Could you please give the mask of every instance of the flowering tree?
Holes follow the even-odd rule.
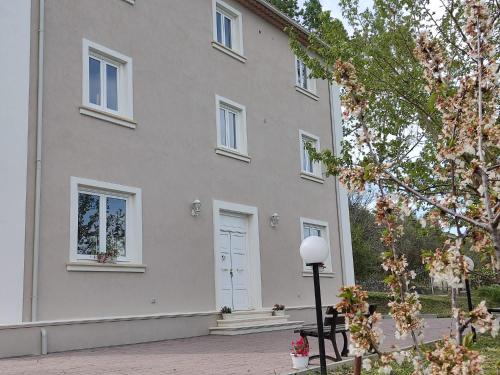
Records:
[[[415,350],[397,353],[382,353],[379,349],[381,333],[375,326],[379,316],[366,316],[366,294],[358,287],[343,287],[340,296],[343,300],[338,306],[347,316],[351,334],[351,349],[358,358],[372,347],[380,355],[377,365],[382,373],[389,373],[391,361],[413,361],[415,373],[448,374],[474,374],[480,371],[482,357],[470,349],[470,336],[463,336],[466,327],[472,323],[482,332],[498,333],[498,322],[488,313],[484,301],[472,311],[466,313],[458,309],[452,292],[453,314],[456,320],[456,336],[445,340],[427,353],[421,347],[424,323],[420,315],[421,306],[418,295],[410,283],[416,273],[407,268],[408,263],[395,244],[402,233],[402,219],[413,211],[418,211],[424,224],[439,226],[451,234],[443,247],[424,254],[423,261],[433,278],[446,281],[454,289],[469,275],[463,252],[465,244],[485,258],[492,269],[500,270],[500,165],[499,160],[500,140],[498,83],[496,79],[498,51],[495,23],[498,17],[491,17],[489,8],[480,1],[470,0],[458,4],[450,0],[445,6],[446,27],[429,27],[427,31],[416,30],[412,54],[423,75],[429,109],[423,110],[414,102],[415,114],[414,127],[408,126],[399,133],[401,138],[415,140],[414,146],[395,152],[386,152],[395,141],[398,147],[408,146],[408,142],[402,142],[386,128],[397,125],[377,122],[384,94],[366,89],[359,78],[356,63],[338,56],[332,67],[327,65],[329,47],[312,38],[311,48],[327,60],[311,58],[298,44],[291,44],[313,69],[315,75],[334,81],[343,88],[342,102],[345,121],[353,131],[356,150],[348,157],[337,157],[329,150],[318,152],[308,146],[312,158],[325,164],[328,174],[339,176],[340,182],[350,190],[363,191],[368,184],[377,188],[376,216],[378,224],[384,227],[382,240],[386,247],[382,267],[387,272],[386,282],[390,289],[390,313],[395,322],[397,338],[412,336]],[[403,107],[407,112],[411,105],[405,93],[392,92],[390,99],[396,113]],[[439,119],[431,131],[422,132],[422,124]],[[434,20],[431,13],[427,20]]]

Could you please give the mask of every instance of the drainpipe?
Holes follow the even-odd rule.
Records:
[[[31,311],[31,321],[37,321],[38,309],[38,279],[39,257],[40,231],[40,205],[41,189],[42,147],[42,131],[43,109],[43,84],[44,50],[45,0],[39,0],[39,19],[38,42],[38,76],[37,99],[36,149],[36,164],[35,187],[35,206],[33,252],[32,288]]]
[[[347,198],[347,194],[343,187],[339,183],[338,177],[335,177],[337,212],[337,216],[339,227],[339,232],[342,278],[343,285],[354,285],[355,279],[353,268],[353,264],[351,238],[348,203],[346,202]],[[330,114],[332,137],[332,144],[334,155],[339,156],[341,151],[342,130],[341,121],[341,108],[340,104],[334,95],[334,89],[335,95],[339,95],[339,89],[330,84],[329,86]]]

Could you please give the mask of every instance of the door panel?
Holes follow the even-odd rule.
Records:
[[[246,247],[246,235],[239,233],[231,233],[231,254],[233,274],[233,302],[235,310],[244,310],[248,309],[248,291],[247,272],[248,274]]]
[[[221,302],[222,306],[227,306],[232,307],[233,304],[232,299],[232,291],[231,268],[230,240],[230,233],[221,231],[219,237],[219,254],[218,259],[220,279],[219,278],[220,284],[220,292]]]
[[[246,231],[247,223],[245,217],[226,215],[221,215],[220,220],[218,267],[220,276],[219,281],[220,302],[223,306],[227,306],[231,307],[235,310],[249,310],[248,275],[247,244],[247,236]]]

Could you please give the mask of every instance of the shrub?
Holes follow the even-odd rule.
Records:
[[[481,298],[486,299],[489,304],[493,304],[496,306],[488,306],[491,307],[496,307],[500,306],[500,285],[493,285],[489,286],[485,286],[478,288],[478,293]]]

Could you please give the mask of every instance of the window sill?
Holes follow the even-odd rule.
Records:
[[[113,114],[86,106],[80,106],[80,112],[81,114],[99,119],[118,125],[119,125],[133,129],[136,129],[137,123],[131,119]]]
[[[217,42],[213,41],[212,43],[212,47],[222,52],[243,63],[246,63],[247,59],[246,57],[233,50],[228,48],[221,44]]]
[[[113,272],[136,273],[144,273],[146,270],[146,265],[140,264],[101,263],[93,262],[71,262],[66,265],[67,271],[80,272]]]
[[[232,158],[249,163],[251,162],[251,158],[247,155],[228,149],[220,147],[218,147],[214,150],[216,154]]]
[[[301,172],[300,177],[304,179],[305,179],[319,183],[323,184],[325,182],[324,178],[305,172]]]
[[[335,273],[327,271],[323,272],[320,272],[319,275],[321,277],[329,278],[333,278],[335,277]],[[313,277],[313,272],[311,271],[303,271],[302,274],[303,277]]]
[[[312,99],[316,101],[320,100],[319,99],[319,96],[312,92],[299,86],[295,86],[296,91],[303,94]]]

